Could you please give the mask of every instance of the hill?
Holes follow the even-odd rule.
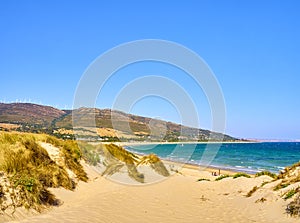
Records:
[[[38,125],[47,126],[51,125],[51,124],[53,120],[58,118],[65,114],[65,112],[61,110],[52,107],[28,103],[14,103],[8,104],[0,103],[0,122],[4,123],[25,124],[23,123],[30,124],[34,124]]]
[[[212,132],[208,130],[193,128],[174,123],[156,119],[129,114],[119,111],[115,111],[108,109],[86,108],[81,108],[73,110],[60,110],[52,107],[26,103],[20,103],[6,104],[0,103],[0,128],[7,129],[7,124],[13,125],[17,130],[29,132],[42,132],[52,134],[65,138],[74,138],[75,133],[80,138],[87,140],[120,141],[184,141],[206,141],[210,140],[219,141],[239,141],[239,139],[219,133]],[[73,118],[76,125],[73,130]],[[2,125],[5,123],[6,127]]]

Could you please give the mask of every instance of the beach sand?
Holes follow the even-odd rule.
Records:
[[[260,186],[263,182],[272,180],[267,176],[263,176],[256,178],[247,178],[241,177],[236,179],[228,178],[218,181],[213,181],[216,177],[211,174],[211,170],[200,170],[194,166],[186,166],[178,171],[181,173],[176,173],[162,181],[153,184],[138,186],[126,185],[113,182],[99,175],[93,168],[86,165],[86,169],[91,180],[87,183],[80,182],[78,187],[74,192],[61,189],[51,189],[56,196],[64,202],[61,206],[52,208],[40,214],[33,216],[25,216],[17,211],[15,215],[16,222],[87,222],[111,223],[112,222],[121,223],[146,222],[190,222],[213,223],[217,222],[240,223],[248,223],[252,222],[267,223],[280,223],[299,222],[299,219],[289,217],[285,212],[285,208],[289,201],[285,201],[268,187],[259,190],[250,198],[244,197],[255,185]],[[264,202],[255,202],[263,196],[267,200]],[[212,180],[197,182],[199,178],[206,178]],[[222,175],[226,172],[221,171]]]

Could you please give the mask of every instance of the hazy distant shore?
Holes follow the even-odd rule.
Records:
[[[257,141],[221,141],[223,142],[214,141],[202,142],[190,141],[188,142],[102,142],[100,143],[108,144],[113,143],[117,145],[124,146],[144,145],[151,145],[168,144],[204,144],[232,144],[249,143],[261,143]]]

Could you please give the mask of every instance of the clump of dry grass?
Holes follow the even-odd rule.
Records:
[[[144,156],[142,157],[138,164],[139,165],[146,164],[150,164],[151,168],[157,172],[159,174],[163,176],[168,177],[170,174],[168,170],[167,170],[165,166],[162,162],[157,155],[153,154],[148,154],[150,155]]]
[[[197,180],[197,182],[206,181],[210,181],[210,179],[205,178],[201,178]]]
[[[102,151],[106,159],[106,170],[102,173],[105,175],[111,175],[119,171],[123,167],[122,163],[126,165],[128,171],[128,175],[135,180],[142,183],[144,182],[144,175],[137,170],[137,166],[141,165],[150,164],[151,168],[152,168],[159,174],[166,177],[170,175],[168,171],[161,160],[154,154],[147,155],[140,158],[135,154],[128,151],[122,147],[114,144],[103,145]]]
[[[274,179],[277,179],[277,174],[273,173],[272,173],[269,171],[262,171],[257,173],[256,172],[255,177],[257,177],[265,175],[269,176]]]
[[[227,175],[221,175],[215,179],[215,181],[219,181],[225,178],[227,178],[231,176],[229,175],[225,174]]]
[[[80,147],[82,154],[83,159],[89,164],[95,166],[101,162],[100,158],[101,154],[103,157],[103,148],[102,144],[96,146],[89,144],[85,142],[78,142],[78,146]]]
[[[108,144],[110,145],[105,145],[103,148],[105,156],[108,161],[108,163],[106,169],[103,173],[108,173],[112,175],[112,174],[116,172],[121,168],[122,168],[121,163],[125,163],[126,166],[128,171],[128,175],[135,180],[141,183],[145,182],[144,181],[144,175],[141,173],[139,173],[136,167],[136,163],[138,163],[139,159],[136,155],[126,150],[122,147],[114,144]]]
[[[58,139],[52,136],[47,135],[43,135],[41,138],[44,142],[49,143],[61,149],[65,159],[65,164],[67,168],[68,168],[75,173],[78,179],[82,181],[87,182],[88,178],[81,164],[80,163],[80,159],[82,159],[82,153],[76,141],[72,140],[64,140]]]
[[[130,164],[135,163],[137,163],[139,159],[136,155],[128,151],[122,147],[114,144],[108,144],[110,145],[105,145],[105,149],[115,158],[120,161]]]
[[[108,165],[107,165],[105,170],[102,174],[102,176],[106,175],[109,176],[113,175],[113,174],[118,172],[124,165],[123,163],[115,162],[116,163],[111,163]]]
[[[263,197],[255,201],[255,203],[265,203],[263,202],[267,201],[267,199]]]
[[[241,177],[251,178],[251,176],[245,173],[237,173],[232,176],[234,180],[235,179]]]
[[[279,173],[277,179],[281,179],[280,183],[276,185],[273,189],[274,190],[280,190],[284,188],[294,184],[298,182],[300,182],[300,162],[298,162],[289,167],[285,167],[285,169]],[[283,199],[287,200],[288,199],[295,197],[295,199],[287,205],[286,212],[292,216],[296,216],[300,217],[300,188],[299,186],[291,189],[285,193],[283,195]]]
[[[300,217],[300,195],[299,195],[293,200],[295,201],[293,201],[287,205],[286,212],[292,216],[299,217]]]
[[[259,187],[255,186],[247,193],[246,197],[251,197],[253,194],[254,193],[259,189],[257,188]]]
[[[36,141],[48,140],[56,146],[59,146],[62,150],[65,157],[66,167],[72,170],[80,180],[87,180],[87,177],[82,167],[79,162],[81,155],[79,148],[72,142],[57,140],[53,137],[44,135],[39,135],[24,133],[6,133],[0,132],[0,170],[7,174],[13,191],[16,192],[11,194],[14,207],[23,206],[27,208],[33,208],[40,211],[42,206],[59,204],[57,200],[51,192],[46,188],[51,187],[63,187],[72,191],[75,187],[75,183],[68,174],[65,168],[57,165],[49,156],[46,150],[39,145]]]
[[[300,173],[299,175],[300,167],[300,162],[298,162],[289,167],[285,167],[285,169],[279,173],[277,179],[287,179],[291,182],[295,183],[296,182],[300,182]]]
[[[300,162],[298,162],[289,167],[284,167],[286,168],[282,171],[280,173],[277,177],[277,179],[281,179],[281,182],[274,187],[273,189],[274,191],[279,190],[295,183],[300,182]]]
[[[297,193],[298,193],[300,188],[299,187],[295,189],[294,188],[290,190],[286,193],[285,194],[284,199],[286,200],[291,198]]]

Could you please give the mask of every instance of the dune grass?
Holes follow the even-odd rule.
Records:
[[[259,187],[255,186],[247,193],[246,197],[251,197],[253,194],[254,193],[259,189],[257,188]]]
[[[241,177],[251,178],[251,176],[245,173],[237,173],[232,176],[234,180],[235,179]]]
[[[40,140],[45,141],[43,142],[49,143],[61,149],[65,159],[65,164],[67,168],[68,168],[75,173],[78,179],[85,182],[89,179],[88,178],[81,164],[80,163],[80,159],[84,158],[83,157],[81,150],[76,141],[72,140],[64,140],[58,139],[52,136],[46,135],[40,135]]]
[[[121,164],[123,163],[127,166],[128,175],[135,180],[141,183],[144,183],[144,176],[143,174],[138,172],[136,165],[138,163],[139,159],[136,155],[126,150],[122,147],[114,144],[110,144],[108,145],[104,145],[103,148],[103,152],[106,158],[108,163],[104,172],[104,173],[108,173],[112,174],[118,171],[118,169],[122,168]]]
[[[296,194],[296,190],[294,189],[290,189],[292,190],[288,191],[284,197],[285,201],[286,200],[292,197]]]
[[[83,159],[89,164],[95,166],[100,163],[100,154],[104,154],[102,152],[102,145],[94,146],[85,142],[78,142],[78,144],[81,150]]]
[[[215,181],[219,181],[225,178],[227,178],[231,176],[229,175],[222,175],[218,177],[215,179]]]
[[[106,160],[105,162],[106,168],[102,175],[111,175],[119,171],[124,165],[127,167],[128,175],[135,180],[141,183],[144,183],[144,175],[138,171],[137,167],[141,165],[149,164],[152,169],[159,174],[165,177],[170,175],[168,171],[163,163],[155,154],[151,154],[141,157],[138,156],[128,151],[122,147],[114,144],[109,144],[107,145],[103,145],[101,149],[104,156]]]
[[[210,179],[205,178],[201,178],[197,180],[197,182],[206,181],[210,181]]]
[[[272,173],[269,171],[262,171],[257,173],[256,172],[255,177],[263,176],[264,175],[269,176],[274,179],[277,179],[277,174],[273,173]]]
[[[146,164],[150,164],[151,168],[156,172],[161,175],[167,177],[170,175],[169,171],[167,170],[163,163],[157,155],[153,154],[148,154],[150,155],[145,156],[144,155],[138,163],[138,165]]]
[[[286,212],[287,213],[292,216],[299,217],[300,217],[300,195],[299,195],[294,199],[295,200],[291,202],[287,205]]]
[[[75,182],[71,179],[66,170],[67,167],[74,172],[79,180],[87,181],[87,176],[79,162],[81,156],[80,149],[76,146],[74,142],[59,140],[51,136],[25,133],[8,133],[0,132],[0,171],[6,173],[11,183],[13,191],[10,195],[12,197],[16,196],[17,192],[19,199],[13,199],[13,204],[15,207],[22,206],[26,208],[33,208],[39,211],[41,210],[41,206],[54,205],[58,203],[57,199],[54,196],[48,189],[50,187],[62,187],[66,189],[73,190],[75,187]],[[46,150],[37,143],[40,141],[45,141],[61,148],[65,157],[65,167],[59,166],[50,158]]]

